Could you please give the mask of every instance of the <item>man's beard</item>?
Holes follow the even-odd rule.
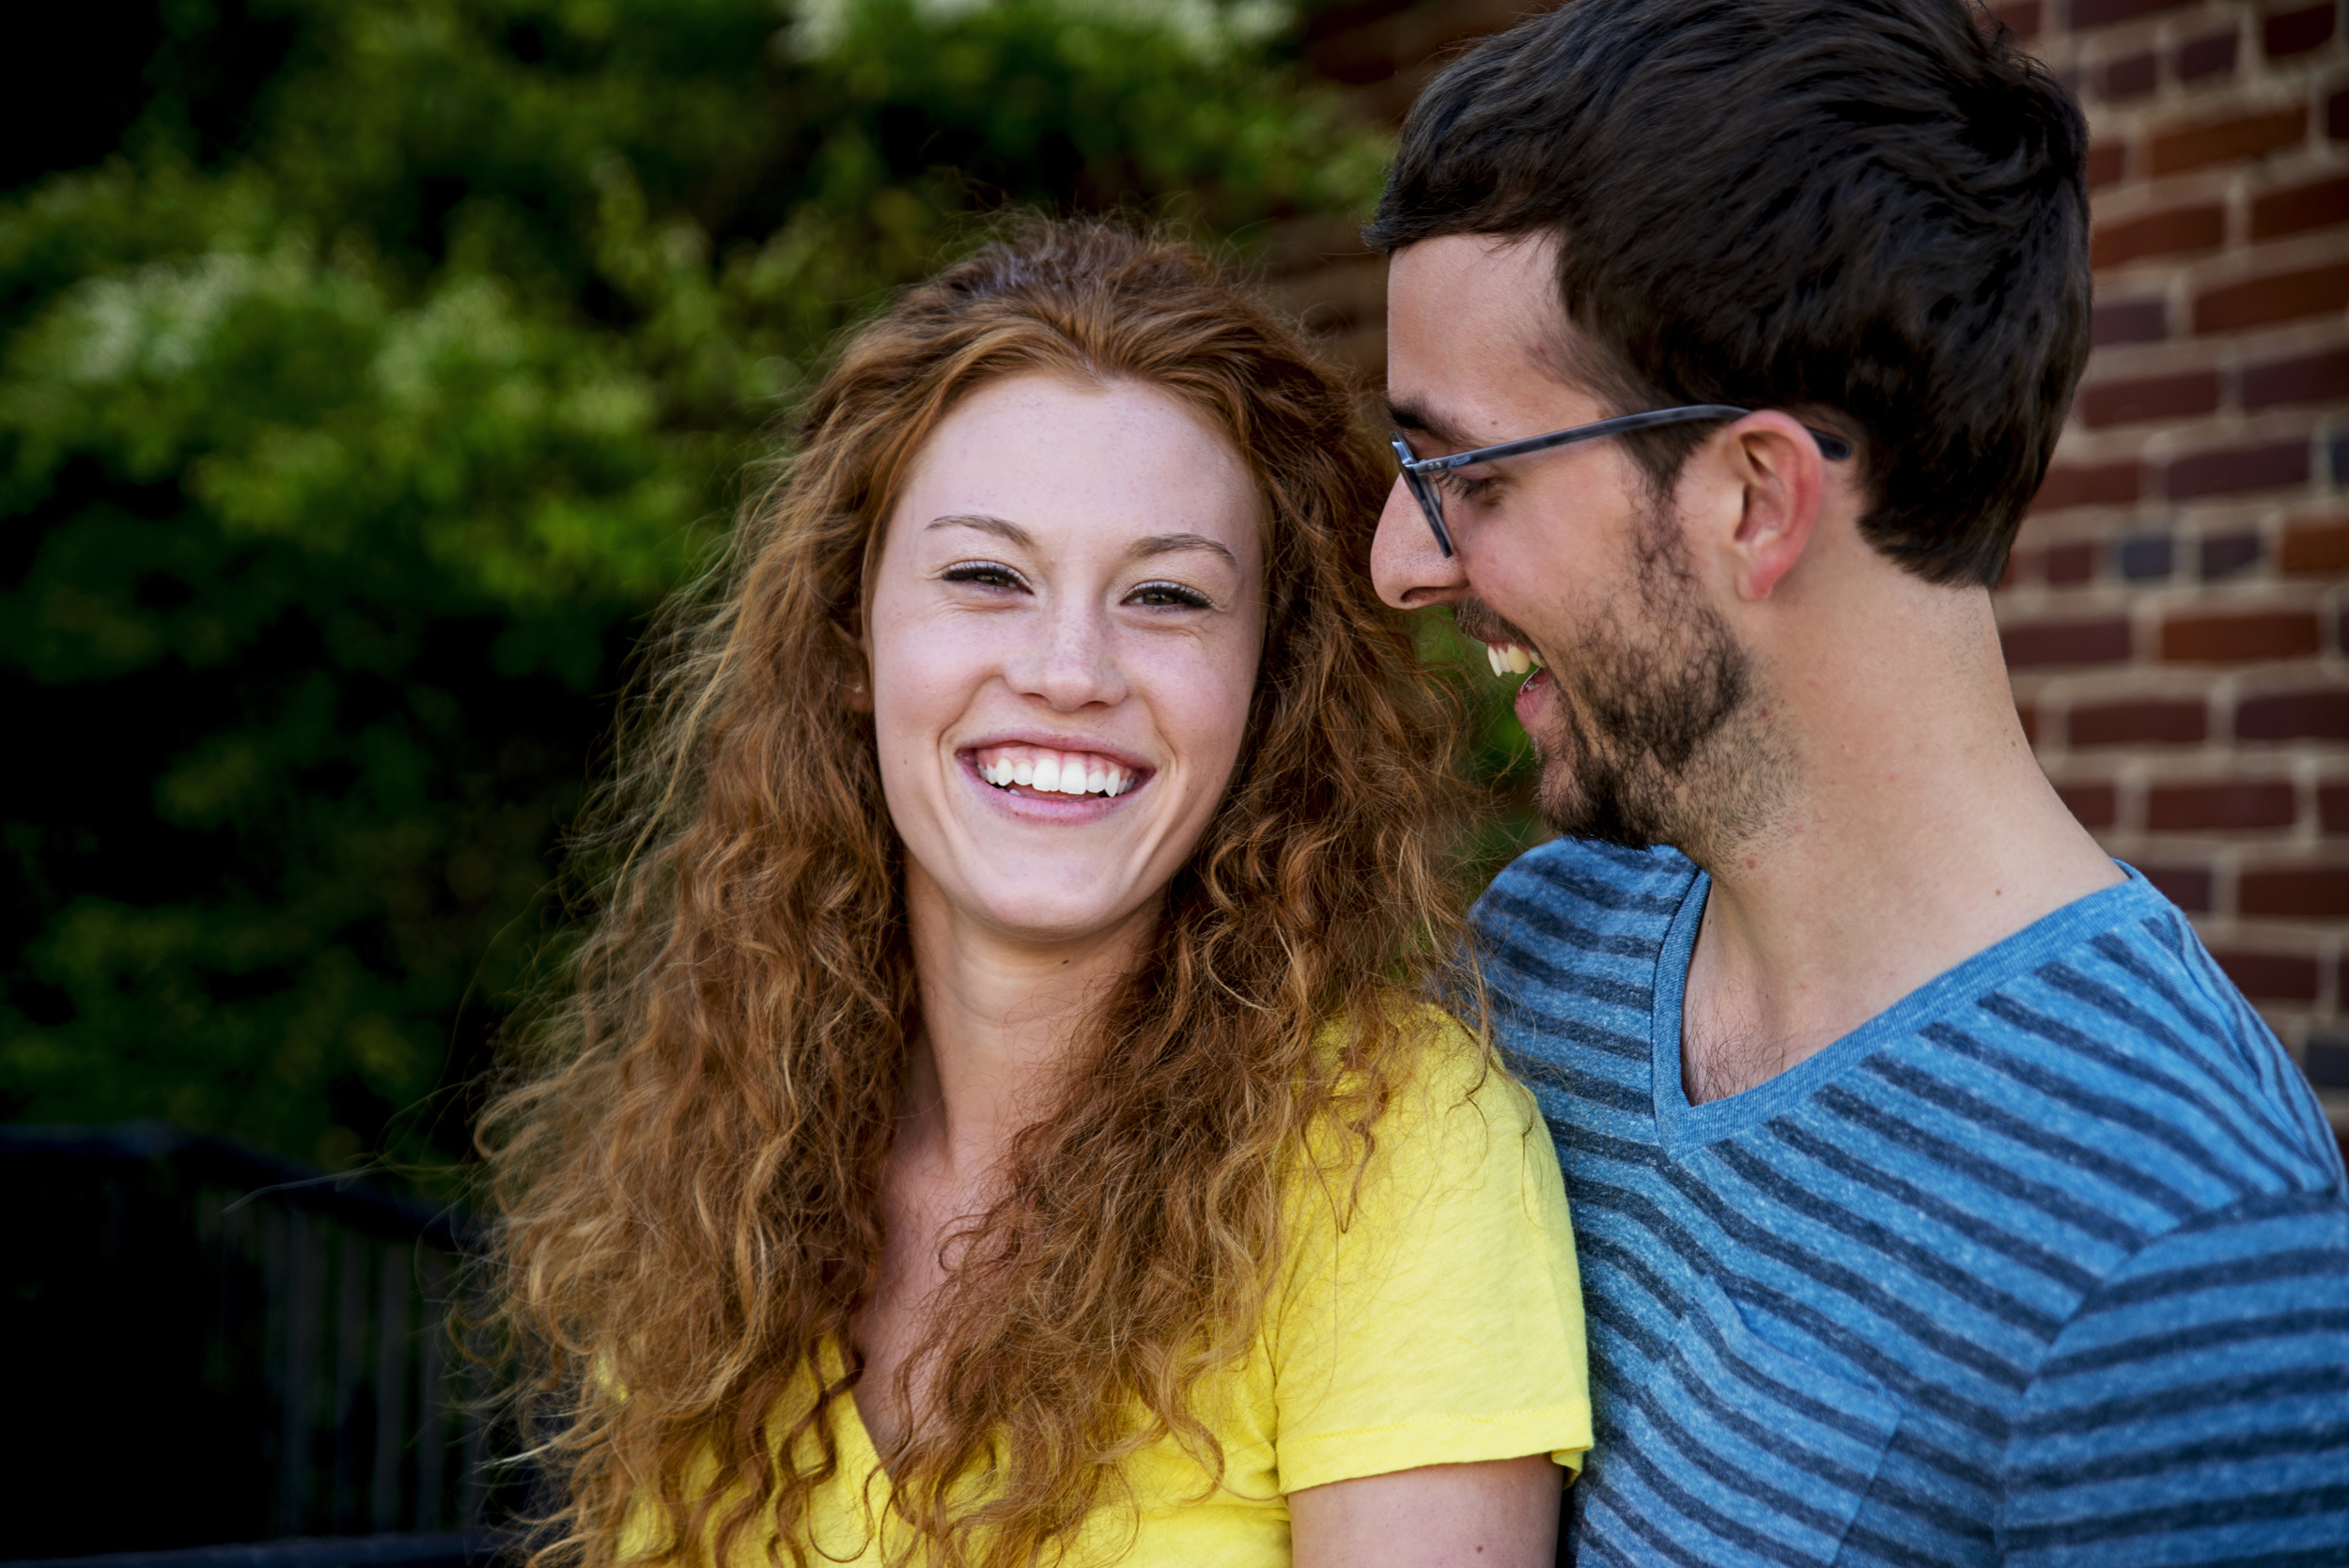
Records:
[[[1642,519],[1636,591],[1573,645],[1548,651],[1552,689],[1532,740],[1541,766],[1535,806],[1548,826],[1563,836],[1639,848],[1668,843],[1703,863],[1762,826],[1786,772],[1759,723],[1754,664],[1721,615],[1703,599],[1662,518]]]

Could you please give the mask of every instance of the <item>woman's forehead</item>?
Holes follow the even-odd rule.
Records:
[[[1031,541],[1122,547],[1132,538],[1193,536],[1217,542],[1243,567],[1256,556],[1262,507],[1253,477],[1229,435],[1166,389],[1130,378],[1085,381],[1032,373],[993,382],[966,397],[941,421],[913,462],[894,510],[893,531],[902,536],[976,519],[980,531],[1020,532]]]

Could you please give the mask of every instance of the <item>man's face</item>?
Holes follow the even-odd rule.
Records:
[[[1399,478],[1380,520],[1372,569],[1382,598],[1402,608],[1449,602],[1463,633],[1496,646],[1523,645],[1541,662],[1514,700],[1540,762],[1539,810],[1559,833],[1637,846],[1670,842],[1696,854],[1754,824],[1775,773],[1757,728],[1754,666],[1698,580],[1672,497],[1658,496],[1621,440],[1600,439],[1458,472],[1442,495],[1456,555],[1443,558],[1416,501]],[[1397,424],[1421,458],[1579,426],[1627,411],[1606,408],[1574,373],[1550,242],[1461,235],[1419,242],[1396,254],[1390,272],[1388,386]]]

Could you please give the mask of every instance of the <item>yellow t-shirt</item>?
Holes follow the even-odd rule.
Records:
[[[1552,1143],[1530,1095],[1496,1067],[1485,1072],[1473,1041],[1453,1024],[1375,1126],[1376,1151],[1341,1230],[1351,1182],[1293,1184],[1289,1255],[1252,1354],[1199,1396],[1225,1454],[1222,1483],[1205,1498],[1206,1474],[1170,1439],[1136,1456],[1128,1468],[1135,1509],[1106,1509],[1082,1530],[1068,1562],[1138,1568],[1287,1568],[1291,1559],[1286,1493],[1334,1482],[1432,1465],[1547,1454],[1577,1469],[1591,1436],[1583,1317],[1566,1199]],[[812,1502],[813,1543],[834,1563],[880,1563],[885,1554],[872,1523],[892,1538],[905,1527],[886,1511],[887,1480],[851,1399],[835,1402],[840,1473]],[[744,1542],[735,1568],[765,1564],[765,1542]]]

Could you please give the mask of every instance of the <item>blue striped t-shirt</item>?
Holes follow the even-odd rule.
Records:
[[[1596,1442],[1570,1508],[1568,1550],[1581,1563],[2124,1564],[2349,1564],[2349,1210],[2340,1150],[2304,1079],[2172,907],[2134,873],[1956,966],[1838,1042],[1764,1084],[1715,1103],[1688,1104],[1679,1063],[1683,985],[1709,881],[1680,855],[1559,841],[1517,860],[1476,906],[1475,925],[1503,1057],[1539,1096],[1564,1168],[1582,1264]]]

